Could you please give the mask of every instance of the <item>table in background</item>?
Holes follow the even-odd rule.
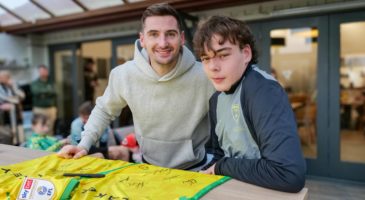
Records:
[[[302,189],[302,191],[298,193],[289,193],[281,192],[264,188],[232,179],[221,185],[212,190],[208,193],[201,199],[206,200],[223,200],[221,199],[230,200],[259,200],[263,199],[278,200],[308,200],[308,189],[306,188]],[[49,152],[28,149],[21,147],[0,144],[0,166],[8,165],[18,163],[24,161],[29,160],[48,155],[51,153]]]

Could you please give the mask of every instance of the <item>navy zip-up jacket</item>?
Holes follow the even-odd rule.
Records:
[[[302,154],[294,115],[286,93],[276,80],[263,71],[253,65],[248,66],[241,79],[227,92],[217,92],[210,98],[210,105],[211,135],[214,158],[208,167],[215,163],[215,174],[229,176],[239,180],[264,187],[287,192],[299,192],[304,186],[305,182],[306,164]]]

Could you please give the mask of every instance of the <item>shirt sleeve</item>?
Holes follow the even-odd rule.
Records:
[[[50,146],[46,149],[44,150],[51,152],[55,152],[59,150],[62,146],[62,143],[57,140],[57,139],[52,137],[52,138],[50,137],[48,138],[51,144],[51,146]]]
[[[245,114],[246,122],[250,129],[259,147],[261,155],[260,159],[231,158],[225,157],[218,161],[215,168],[215,173],[219,175],[226,175],[242,181],[277,190],[288,192],[298,192],[304,187],[306,166],[305,161],[302,155],[294,116],[286,94],[280,86],[273,82],[263,87],[259,87],[252,93],[247,93],[241,92],[241,100],[243,112]]]
[[[26,146],[31,149],[38,150],[42,150],[46,151],[55,152],[59,150],[62,146],[62,143],[59,142],[57,138],[51,137],[46,136],[48,137],[31,136],[29,140],[28,141]]]
[[[40,138],[31,136],[28,141],[26,146],[28,146],[26,147],[32,149],[37,150],[43,150],[39,144],[40,140]]]

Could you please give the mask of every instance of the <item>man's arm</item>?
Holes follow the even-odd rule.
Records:
[[[253,97],[245,97],[250,99],[246,105],[242,98],[243,113],[245,113],[246,122],[256,136],[261,155],[260,159],[229,158],[225,157],[216,163],[215,172],[217,174],[227,175],[242,181],[277,190],[288,192],[299,192],[304,186],[306,169],[300,146],[297,132],[295,119],[287,97],[284,91],[276,84],[270,84],[256,90],[255,93],[249,94],[246,93],[241,95],[253,95]]]

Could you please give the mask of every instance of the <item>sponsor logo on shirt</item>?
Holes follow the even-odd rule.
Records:
[[[17,199],[20,200],[51,200],[53,197],[55,193],[55,187],[53,183],[51,181],[42,179],[25,177],[20,191]]]
[[[43,186],[39,186],[37,189],[37,193],[40,195],[43,195],[47,193],[47,187]]]
[[[24,189],[30,189],[32,186],[33,180],[32,179],[28,179],[25,184],[24,187]]]

